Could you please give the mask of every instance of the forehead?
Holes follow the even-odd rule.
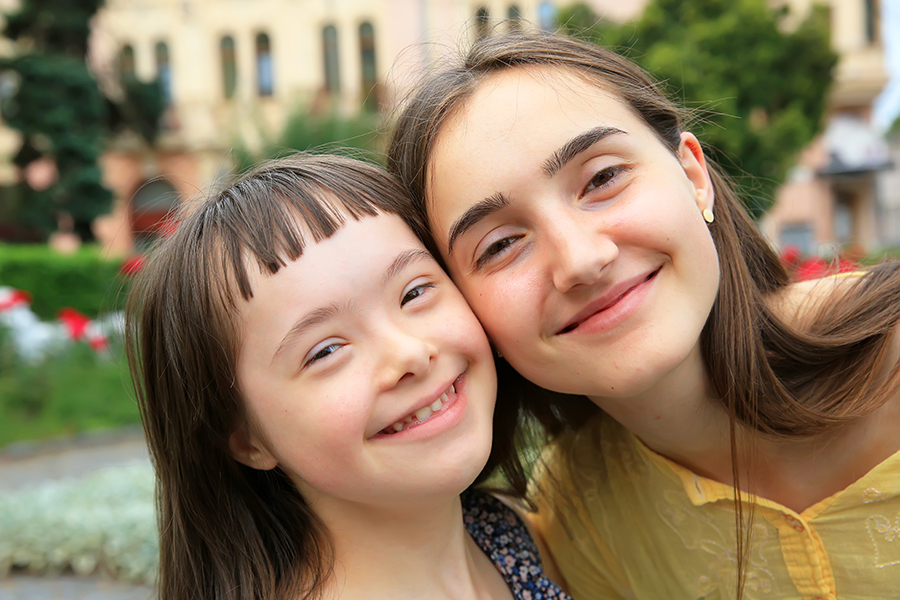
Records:
[[[438,135],[437,145],[460,133],[511,133],[535,126],[535,120],[541,122],[548,121],[559,127],[569,121],[573,124],[584,119],[599,120],[612,126],[619,122],[639,126],[643,124],[638,115],[607,86],[585,74],[564,67],[526,66],[507,69],[493,74],[484,79],[467,99],[463,101],[444,123]],[[478,127],[489,123],[493,126],[485,128]]]

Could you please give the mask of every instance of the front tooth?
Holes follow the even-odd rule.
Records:
[[[440,396],[442,397],[436,400],[435,401],[435,402],[430,405],[431,410],[435,412],[439,411],[442,408],[443,404],[442,399],[446,399],[446,396]]]
[[[398,422],[394,424],[393,423],[392,429],[393,427],[394,431],[398,432],[402,430],[404,426],[402,422]]]
[[[434,412],[431,407],[425,407],[415,412],[415,416],[420,422],[424,421],[430,417]]]

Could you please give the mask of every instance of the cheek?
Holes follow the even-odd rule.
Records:
[[[481,280],[464,282],[460,287],[474,312],[492,341],[499,346],[506,346],[526,341],[530,326],[539,324],[539,296],[534,285],[529,285],[526,277],[504,276],[495,275]]]

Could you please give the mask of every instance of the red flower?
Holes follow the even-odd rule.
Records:
[[[145,263],[145,257],[141,254],[137,254],[129,257],[123,262],[119,269],[119,273],[128,276],[132,276],[139,272],[143,267]]]

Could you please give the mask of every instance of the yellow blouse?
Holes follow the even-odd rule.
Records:
[[[612,419],[602,414],[580,431],[558,441],[547,455],[547,463],[540,478],[539,511],[534,520],[575,600],[629,599],[668,600],[724,599],[736,597],[736,554],[733,488],[697,475],[654,452]],[[900,452],[884,461],[851,486],[799,513],[765,499],[749,497],[754,506],[751,548],[745,571],[745,599],[750,600],[773,599],[877,599],[900,598]],[[573,461],[562,461],[561,456],[576,457]]]

